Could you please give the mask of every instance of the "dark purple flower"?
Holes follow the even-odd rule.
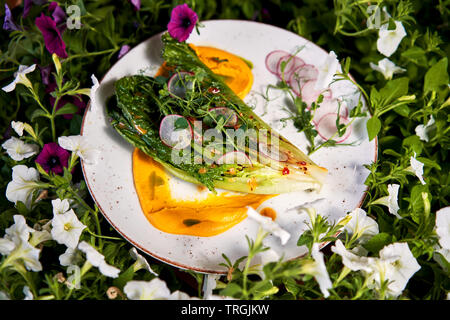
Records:
[[[141,6],[141,0],[129,0],[133,6],[135,11],[139,11]]]
[[[32,6],[34,4],[39,6],[47,2],[47,0],[24,0],[24,6],[23,15],[22,13],[23,18],[25,18],[27,17]]]
[[[120,50],[118,55],[118,59],[122,58],[130,49],[131,47],[128,45],[123,45]]]
[[[52,172],[56,174],[61,174],[64,172],[63,169],[64,167],[68,168],[68,160],[70,156],[69,152],[58,145],[57,143],[52,142],[44,145],[42,150],[35,160],[47,173]]]
[[[52,69],[52,65],[49,65],[45,67],[39,66],[40,71],[41,75],[42,83],[46,86],[48,86],[50,84],[50,80]]]
[[[44,38],[45,45],[47,49],[51,54],[56,53],[59,57],[63,58],[67,58],[67,54],[65,50],[66,46],[62,38],[60,30],[57,27],[56,22],[52,18],[48,17],[41,13],[41,16],[36,18],[35,23],[36,25],[42,33]]]
[[[49,11],[52,12],[52,16],[60,32],[63,33],[65,30],[67,26],[66,25],[66,15],[63,9],[59,6],[57,2],[51,2],[49,6]]]
[[[12,14],[11,11],[6,3],[5,4],[5,17],[3,27],[4,30],[9,31],[16,31],[20,29],[17,25],[13,20]]]
[[[198,18],[197,14],[193,10],[189,8],[187,4],[183,4],[177,6],[173,9],[171,14],[171,18],[167,26],[169,34],[174,38],[181,42],[185,41],[187,39],[194,28]]]

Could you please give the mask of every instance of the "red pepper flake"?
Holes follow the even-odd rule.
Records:
[[[289,174],[290,172],[288,168],[286,167],[284,167],[282,171],[282,174],[285,175]]]
[[[305,166],[307,163],[305,161],[302,161],[298,162],[299,164]]]

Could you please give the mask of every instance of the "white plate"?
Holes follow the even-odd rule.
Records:
[[[184,236],[165,233],[153,227],[143,213],[133,184],[132,167],[132,147],[110,127],[104,108],[107,97],[112,96],[114,82],[121,77],[142,73],[153,76],[162,62],[160,55],[162,45],[159,34],[150,38],[133,49],[115,64],[103,78],[99,89],[83,119],[82,132],[101,152],[101,157],[95,165],[82,164],[84,176],[91,194],[104,216],[119,233],[136,247],[157,259],[177,267],[210,273],[225,273],[225,268],[218,265],[224,261],[222,257],[223,252],[233,261],[248,253],[245,235],[254,238],[259,227],[249,217],[222,234],[211,237]],[[376,140],[369,142],[365,130],[365,118],[354,123],[352,134],[347,142],[358,141],[357,145],[321,149],[312,155],[312,160],[329,170],[327,182],[320,194],[307,195],[303,193],[284,194],[268,200],[259,207],[269,206],[277,210],[277,223],[292,234],[287,244],[282,246],[279,239],[270,234],[265,243],[287,259],[295,258],[306,253],[306,248],[296,246],[299,235],[308,227],[306,214],[289,209],[310,200],[324,198],[315,205],[319,214],[327,216],[331,222],[340,219],[348,212],[361,205],[366,189],[364,182],[369,172],[363,165],[372,163],[378,157]],[[274,99],[267,106],[257,93],[265,92],[266,85],[276,83],[277,79],[265,67],[265,57],[269,52],[279,49],[294,53],[299,46],[306,46],[298,55],[307,63],[319,66],[328,54],[323,49],[291,32],[273,26],[247,21],[227,20],[203,21],[205,27],[200,29],[200,35],[193,32],[187,42],[216,47],[243,57],[253,63],[254,82],[251,93],[245,99],[266,122],[301,149],[305,151],[307,144],[306,138],[288,120],[284,127],[280,119],[288,116],[282,109],[284,98]],[[340,96],[350,101],[349,107],[354,106],[360,94],[350,81],[341,81],[332,85],[333,97]],[[187,186],[191,184],[174,178],[175,184]]]

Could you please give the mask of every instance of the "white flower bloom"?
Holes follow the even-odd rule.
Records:
[[[450,250],[450,207],[446,207],[441,209],[436,212],[436,232],[439,237],[439,243],[441,247],[447,250]]]
[[[65,149],[73,152],[77,154],[87,164],[95,164],[99,155],[99,151],[93,148],[86,137],[79,135],[75,135],[73,136],[63,136],[58,138],[58,142],[61,147]]]
[[[337,239],[335,243],[335,246],[331,247],[331,251],[341,256],[343,264],[348,268],[353,271],[357,271],[361,270],[367,272],[371,272],[370,262],[370,258],[364,257],[359,256],[350,251],[346,249],[341,240]]]
[[[93,107],[96,103],[94,102],[96,99],[96,92],[97,92],[100,85],[98,79],[92,73],[91,78],[93,84],[90,90],[90,97],[91,101],[90,106],[92,110],[93,111],[97,111],[99,108],[92,109]]]
[[[376,200],[371,204],[379,204],[387,206],[390,213],[396,216],[399,220],[403,218],[397,213],[400,208],[398,204],[398,194],[400,186],[401,185],[395,184],[388,184],[388,193],[389,195]]]
[[[10,300],[9,296],[4,292],[2,291],[0,291],[0,301],[5,300]]]
[[[350,213],[351,219],[345,226],[344,229],[352,236],[358,238],[362,243],[375,235],[379,233],[379,230],[377,222],[371,218],[367,216],[366,212],[360,208],[357,208]]]
[[[267,217],[263,216],[251,207],[247,206],[248,210],[247,213],[248,217],[258,222],[263,229],[273,234],[281,239],[281,241],[282,245],[286,244],[289,239],[291,235],[285,230],[281,228],[278,224],[269,217]]]
[[[421,268],[412,254],[407,243],[393,243],[383,248],[379,253],[380,259],[387,261],[392,258],[396,258],[395,261],[391,262],[386,269],[386,279],[389,280],[388,289],[393,296],[398,296],[403,291],[411,277]]]
[[[34,229],[33,229],[26,224],[26,219],[21,215],[15,215],[13,216],[14,222],[14,224],[9,227],[10,228],[5,229],[5,238],[6,238],[12,241],[16,244],[17,244],[21,241],[28,241],[30,233],[34,231]]]
[[[45,230],[37,231],[38,230],[33,230],[31,239],[29,241],[31,245],[36,246],[41,243],[53,239],[49,231]]]
[[[53,209],[53,213],[55,217],[57,215],[59,214],[63,214],[70,210],[70,206],[69,201],[66,199],[62,200],[58,198],[58,199],[53,200],[51,201]]]
[[[27,77],[26,78],[26,74],[27,74],[34,71],[36,66],[36,64],[34,64],[29,67],[24,65],[20,65],[18,69],[14,74],[15,80],[8,85],[2,88],[5,92],[10,92],[14,90],[17,84],[22,84],[28,87],[32,87],[31,83]]]
[[[129,281],[124,287],[124,292],[130,300],[165,300],[170,299],[171,294],[169,289],[164,281],[158,278],[155,278],[150,281]]]
[[[119,276],[120,270],[112,266],[107,264],[104,256],[100,254],[97,250],[86,242],[83,241],[78,244],[78,249],[85,253],[87,261],[94,266],[97,267],[102,274],[108,277],[115,278]]]
[[[391,16],[387,11],[386,7],[383,7],[381,11],[379,5],[372,5],[367,8],[367,13],[373,12],[373,14],[367,18],[367,20],[366,24],[368,29],[376,29],[380,28],[381,22],[391,17]],[[383,19],[382,15],[386,16]],[[372,9],[375,8],[375,10]]]
[[[33,194],[34,191],[39,188],[39,184],[35,183],[39,181],[39,172],[34,168],[29,168],[24,165],[17,165],[12,168],[12,181],[8,183],[6,191],[6,198],[10,201],[16,203],[19,201],[23,202],[27,208],[30,208]]]
[[[393,75],[397,73],[401,73],[406,71],[407,70],[397,66],[393,63],[393,62],[386,58],[384,58],[378,62],[378,65],[373,64],[375,63],[370,63],[370,67],[374,70],[379,72],[382,73],[386,80],[388,80],[392,79]]]
[[[53,239],[57,241],[59,244],[63,244],[71,248],[75,248],[78,244],[80,236],[83,231],[86,227],[83,223],[81,223],[73,210],[72,209],[67,212],[63,214],[58,214],[53,217],[52,222],[52,228],[51,232]]]
[[[410,166],[411,170],[419,179],[422,184],[425,185],[426,183],[423,178],[423,170],[424,164],[416,159],[416,154],[415,152],[413,157],[412,155],[410,161]]]
[[[24,299],[25,300],[33,300],[34,298],[34,297],[29,287],[28,286],[24,286],[23,288],[23,292],[25,296]]]
[[[34,247],[27,241],[20,241],[16,246],[14,250],[10,254],[10,256],[14,256],[15,260],[22,260],[26,268],[27,269],[35,272],[42,271],[42,266],[39,259],[40,250]]]
[[[331,51],[328,55],[325,61],[318,69],[319,73],[314,87],[315,90],[322,90],[328,88],[334,76],[338,70],[339,66],[339,62],[336,55],[334,51]]]
[[[420,140],[427,142],[429,141],[429,139],[428,132],[430,128],[435,122],[435,120],[433,116],[431,115],[430,119],[427,123],[426,125],[420,124],[422,125],[418,125],[415,129],[416,135],[419,136]]]
[[[404,28],[402,23],[398,21],[395,21],[396,28],[393,30],[388,30],[388,23],[382,25],[379,30],[379,37],[377,41],[377,47],[378,51],[387,57],[391,56],[397,49],[402,39],[406,36],[406,32]]]
[[[274,250],[270,248],[270,249],[264,251],[257,254],[255,258],[259,258],[260,259],[259,270],[257,270],[258,275],[263,279],[265,279],[265,274],[263,271],[263,266],[271,262],[276,262],[280,259],[280,255]]]
[[[154,271],[153,271],[148,262],[143,256],[138,253],[135,247],[134,247],[129,251],[132,258],[136,260],[135,265],[134,271],[136,272],[136,271],[141,269],[143,268],[145,269],[156,276],[158,276],[158,274]]]
[[[25,127],[25,124],[23,122],[17,121],[12,121],[11,124],[11,126],[19,136],[23,136],[23,132]]]
[[[169,296],[168,300],[200,300],[199,298],[195,297],[191,297],[187,294],[183,292],[176,290],[178,291],[171,292],[173,293]]]
[[[59,261],[62,266],[66,266],[75,265],[82,261],[82,257],[80,251],[76,249],[68,247],[67,246],[66,252],[59,256]]]
[[[332,283],[329,277],[324,260],[323,253],[319,249],[319,243],[313,243],[311,254],[314,260],[314,264],[309,274],[313,275],[319,285],[321,291],[326,299],[329,295],[328,289],[332,289]]]
[[[11,138],[4,142],[2,146],[6,151],[11,158],[16,161],[20,161],[26,158],[28,158],[38,153],[39,147],[35,144],[28,144],[21,140],[15,137],[11,137]]]

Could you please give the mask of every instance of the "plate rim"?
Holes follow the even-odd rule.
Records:
[[[115,225],[108,216],[97,200],[87,177],[84,160],[80,158],[80,162],[84,179],[89,192],[99,210],[109,223],[121,236],[135,247],[153,258],[170,265],[182,269],[195,271],[199,273],[210,274],[218,274],[223,275],[228,273],[226,271],[209,270],[205,268],[201,268],[190,266],[161,257],[151,252],[147,249],[142,247],[136,243]],[[309,40],[289,30],[273,25],[255,21],[234,19],[214,19],[201,21],[202,23],[209,22],[237,22],[242,23],[257,24],[281,30],[282,31],[290,33],[297,37],[299,37],[315,46],[328,54],[329,52],[324,49],[320,46]],[[80,135],[83,135],[86,118],[91,106],[91,99],[90,99],[85,109],[82,120],[80,132]],[[140,45],[150,40],[152,38],[164,34],[167,30],[155,34],[142,41],[130,50],[131,51]],[[355,209],[361,207],[367,195],[369,188],[367,185],[366,188],[358,204]],[[375,153],[374,162],[378,161],[378,135],[374,139],[374,145]],[[118,63],[120,60],[119,58],[108,70],[103,76],[99,82],[100,86],[104,79]],[[319,249],[321,249],[329,244],[330,241],[320,243]],[[289,259],[290,260],[298,259],[303,257],[307,254],[305,254]],[[356,82],[352,75],[349,72],[349,76]],[[368,103],[365,97],[362,95],[363,100]],[[337,235],[341,233],[340,230]]]

